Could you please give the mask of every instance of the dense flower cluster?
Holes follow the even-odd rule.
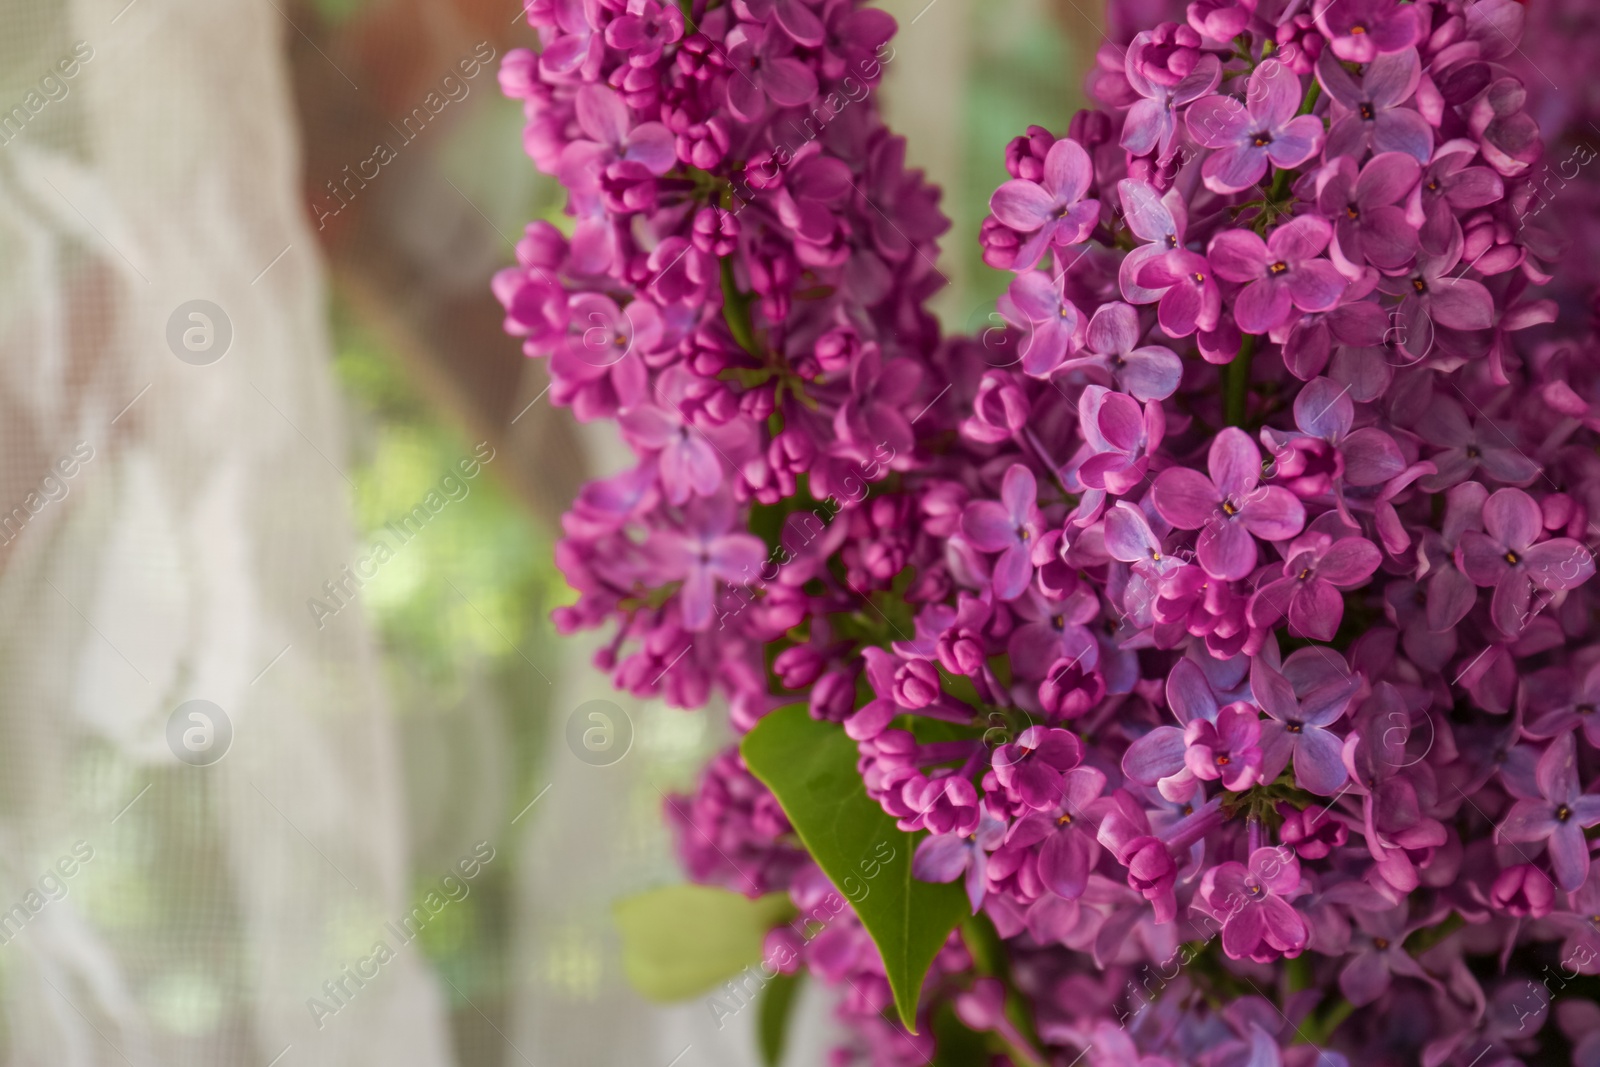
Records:
[[[551,400],[582,419],[615,418],[639,465],[586,487],[567,518],[557,560],[579,599],[556,616],[565,631],[616,621],[616,637],[600,658],[622,688],[693,708],[721,689],[741,730],[785,700],[769,692],[766,648],[809,620],[852,616],[903,569],[916,537],[908,496],[868,501],[868,492],[913,467],[917,433],[953,424],[928,406],[941,392],[927,355],[939,346],[938,326],[922,305],[939,284],[934,239],[947,228],[935,190],[904,166],[904,142],[883,128],[872,94],[893,54],[893,19],[847,0],[750,0],[682,8],[671,0],[529,0],[527,19],[540,32],[542,50],[510,52],[500,71],[502,91],[525,106],[525,147],[536,165],[569,190],[570,237],[545,221],[529,225],[514,266],[494,279],[509,330],[549,366]],[[692,876],[752,894],[787,888],[807,915],[827,892],[826,881],[784,837],[789,827],[776,803],[730,751],[708,768],[698,795],[668,804]],[[897,1036],[877,1018],[889,995],[873,945],[843,903],[827,934],[802,946],[810,970],[854,989],[841,1010],[862,1025],[863,1039],[891,1045]],[[815,624],[812,642],[780,655],[776,670],[794,687],[808,686],[851,642]],[[853,695],[819,685],[842,718]],[[955,939],[947,971],[965,967]]]
[[[937,957],[922,1008],[986,1036],[998,1062],[1109,1065],[1507,1064],[1600,1061],[1600,876],[1586,831],[1600,825],[1600,664],[1591,548],[1600,530],[1600,352],[1591,331],[1600,274],[1563,239],[1594,227],[1592,105],[1527,83],[1545,48],[1513,0],[1138,0],[1118,4],[1089,87],[1095,102],[1061,137],[1035,126],[1013,142],[981,236],[986,263],[1015,275],[999,309],[1009,329],[944,341],[922,304],[940,281],[931,261],[945,221],[870,98],[891,51],[892,20],[846,0],[696,0],[532,0],[543,51],[508,56],[501,85],[526,106],[528,154],[569,188],[572,237],[536,222],[496,284],[510,330],[549,363],[552,399],[585,419],[615,417],[639,465],[586,488],[567,518],[557,557],[579,599],[557,617],[564,628],[616,625],[601,661],[622,687],[692,708],[721,693],[740,732],[796,699],[858,743],[864,789],[917,843],[916,876],[961,885],[1010,958],[978,979],[962,932]],[[670,809],[692,876],[752,894],[785,888],[806,915],[830,894],[774,799],[730,750]],[[838,1059],[921,1065],[938,1050],[933,1027],[910,1036],[882,1014],[891,997],[873,941],[844,906],[795,955],[840,990],[857,1039]]]

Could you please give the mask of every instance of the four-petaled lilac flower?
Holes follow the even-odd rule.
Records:
[[[1208,911],[1223,922],[1222,947],[1230,958],[1268,962],[1282,956],[1297,957],[1309,943],[1309,927],[1290,902],[1302,889],[1299,862],[1292,850],[1281,846],[1257,848],[1249,857],[1249,866],[1235,861],[1224,862],[1208,870],[1202,880],[1200,893]]]
[[[1127,501],[1120,501],[1107,511],[1104,520],[1104,540],[1107,551],[1113,559],[1132,564],[1136,570],[1143,569],[1156,575],[1163,575],[1180,565],[1181,561],[1162,552],[1160,539],[1153,532],[1143,512]]]
[[[798,150],[782,173],[782,183],[774,192],[774,207],[780,219],[805,244],[796,246],[796,251],[808,265],[825,266],[837,255],[831,246],[839,228],[838,206],[851,190],[851,171],[841,160],[824,155],[815,141]]]
[[[1166,288],[1148,288],[1138,283],[1138,277],[1145,263],[1183,246],[1187,216],[1182,199],[1175,189],[1161,194],[1149,182],[1125,179],[1117,186],[1126,224],[1134,236],[1145,242],[1126,254],[1119,269],[1119,286],[1124,299],[1133,304],[1146,304],[1159,301]]]
[[[1516,441],[1493,420],[1481,415],[1476,421],[1469,420],[1465,410],[1455,397],[1434,396],[1415,429],[1421,439],[1441,450],[1425,457],[1435,466],[1435,473],[1422,479],[1419,486],[1427,492],[1436,492],[1464,482],[1480,469],[1496,481],[1513,486],[1526,486],[1538,476],[1539,466],[1519,448]]]
[[[1404,947],[1404,942],[1415,930],[1432,923],[1408,923],[1409,906],[1403,902],[1397,906],[1381,910],[1369,910],[1359,907],[1352,908],[1352,915],[1360,931],[1352,946],[1352,955],[1339,974],[1339,989],[1349,1002],[1358,1007],[1373,1003],[1388,990],[1395,975],[1421,980],[1437,987],[1438,983]]]
[[[1258,553],[1255,536],[1271,541],[1287,540],[1300,532],[1306,522],[1303,504],[1282,487],[1258,485],[1262,474],[1260,451],[1243,430],[1228,426],[1213,439],[1208,458],[1209,478],[1192,468],[1174,467],[1162,472],[1151,487],[1156,510],[1176,528],[1202,531],[1197,541],[1197,558],[1208,575],[1228,582],[1246,577],[1255,567]]]
[[[1007,642],[1007,652],[1016,676],[1029,679],[1044,678],[1055,664],[1062,660],[1091,669],[1098,664],[1098,644],[1084,624],[1095,620],[1101,611],[1098,601],[1087,589],[1081,589],[1061,600],[1050,599],[1034,589],[1010,604],[1019,619]]]
[[[645,546],[647,555],[658,565],[665,580],[682,580],[679,601],[684,628],[693,634],[707,629],[713,620],[715,584],[718,579],[731,585],[752,582],[769,554],[762,540],[746,532],[731,532],[735,517],[732,501],[723,495],[688,506],[682,529],[656,529]]]
[[[1256,4],[1251,0],[1241,3],[1230,0],[1193,0],[1187,7],[1186,12],[1188,23],[1194,30],[1208,40],[1219,44],[1231,41],[1248,27]]]
[[[1081,342],[1083,320],[1078,308],[1064,295],[1058,280],[1043,272],[1030,270],[1017,276],[1012,282],[1000,305],[1002,315],[1027,333],[1021,347],[1021,368],[1032,377],[1046,378],[1056,371]]]
[[[1206,57],[1201,37],[1193,28],[1174,22],[1163,22],[1148,33],[1148,40],[1140,49],[1138,60],[1139,72],[1151,81],[1168,86],[1177,85],[1192,73]]]
[[[877,344],[866,346],[850,369],[850,396],[836,411],[833,422],[834,430],[841,440],[867,451],[883,444],[897,454],[909,454],[914,446],[914,434],[903,410],[920,385],[924,371],[917,361],[905,358],[893,358],[885,361]]]
[[[1468,128],[1477,140],[1483,158],[1500,174],[1510,178],[1521,175],[1541,157],[1544,147],[1538,122],[1526,111],[1528,91],[1520,79],[1508,76],[1496,80],[1476,99],[1470,113]]]
[[[646,299],[634,299],[623,309],[603,293],[582,293],[570,299],[569,338],[551,354],[554,399],[572,405],[578,417],[585,420],[629,409],[644,399],[648,378],[643,356],[654,351],[664,335],[660,312]]]
[[[1001,846],[1007,828],[1006,824],[990,813],[986,808],[981,808],[978,829],[969,835],[947,834],[930,836],[919,844],[914,854],[912,867],[914,876],[922,881],[947,883],[963,877],[973,914],[977,913],[987,892],[987,876],[990,854]]]
[[[1335,450],[1335,463],[1325,483],[1342,494],[1343,486],[1370,487],[1393,480],[1407,469],[1404,457],[1394,439],[1382,429],[1372,426],[1352,430],[1356,411],[1350,398],[1351,386],[1341,385],[1329,378],[1317,377],[1307,382],[1295,400],[1294,415],[1300,437],[1268,429],[1263,430],[1263,440],[1274,453],[1280,476],[1294,477],[1292,454],[1284,450],[1308,441],[1324,442]],[[1296,480],[1291,489],[1304,495],[1314,483],[1308,479]]]
[[[1251,667],[1252,698],[1273,721],[1263,724],[1261,745],[1264,755],[1263,779],[1272,782],[1292,759],[1296,781],[1300,787],[1322,796],[1332,796],[1349,777],[1342,758],[1343,740],[1327,728],[1342,716],[1361,684],[1359,675],[1334,677],[1311,687],[1302,699],[1288,678],[1257,657]]]
[[[682,366],[675,366],[664,372],[657,384],[658,404],[644,403],[621,415],[619,420],[625,439],[642,452],[656,454],[662,485],[671,503],[682,506],[693,495],[710,497],[722,486],[723,470],[717,447],[709,437],[707,431],[695,426],[683,412],[697,379]],[[729,426],[727,430],[737,432],[739,427]]]
[[[1138,312],[1128,303],[1110,302],[1100,306],[1088,324],[1084,346],[1089,354],[1077,357],[1061,365],[1062,371],[1094,366],[1106,370],[1123,391],[1141,401],[1161,401],[1172,395],[1182,378],[1182,362],[1176,354],[1164,346],[1152,345],[1135,348],[1141,335]]]
[[[1600,663],[1594,663],[1577,672],[1577,676],[1573,679],[1568,672],[1561,672],[1566,684],[1555,699],[1536,703],[1538,713],[1526,727],[1527,736],[1538,739],[1550,738],[1564,732],[1581,729],[1590,746],[1600,750]]]
[[[1348,284],[1331,261],[1318,258],[1330,240],[1332,228],[1327,221],[1314,216],[1300,216],[1274,229],[1266,240],[1247,230],[1226,230],[1213,239],[1207,253],[1217,275],[1227,280],[1246,283],[1235,304],[1234,317],[1240,329],[1251,334],[1265,334],[1288,321],[1296,309],[1305,312],[1326,312],[1337,305]]]
[[[872,57],[896,34],[897,22],[887,11],[829,0],[823,4],[824,40],[820,48],[823,78],[841,78],[852,71],[863,75],[863,81],[871,85],[877,78],[864,76],[877,68]],[[811,0],[792,0],[796,7]],[[887,140],[903,141],[898,136]]]
[[[1287,616],[1291,636],[1331,642],[1343,617],[1344,603],[1341,591],[1356,588],[1367,581],[1382,562],[1382,552],[1370,541],[1346,529],[1339,537],[1317,529],[1313,529],[1295,539],[1289,546],[1280,576],[1260,586],[1252,597],[1247,612],[1251,625],[1268,629]]]
[[[1030,235],[1017,253],[1011,269],[1020,271],[1032,268],[1049,248],[1069,246],[1083,241],[1098,223],[1100,201],[1082,199],[1095,176],[1089,154],[1074,140],[1065,137],[1055,143],[1046,155],[1042,180],[1013,179],[1003,183],[990,199],[990,209],[1000,222],[1021,234]]]
[[[824,24],[803,0],[740,0],[744,12],[750,20],[758,23],[774,21],[798,44],[809,47],[821,45],[825,38]]]
[[[1471,165],[1477,157],[1477,147],[1468,139],[1455,139],[1439,145],[1408,199],[1406,208],[1410,225],[1419,229],[1421,247],[1436,255],[1461,238],[1462,230],[1458,216],[1501,200],[1504,195],[1504,180],[1489,167]]]
[[[676,4],[659,0],[628,0],[626,12],[618,16],[606,26],[605,39],[611,47],[628,53],[632,66],[652,65],[660,56],[665,46],[677,42],[683,36],[684,20],[682,12]]]
[[[553,24],[562,32],[538,55],[538,67],[545,76],[558,83],[573,77],[592,79],[603,61],[605,50],[589,18],[590,3],[585,0],[552,0],[549,6]],[[531,4],[526,9],[532,15]]]
[[[1192,720],[1185,729],[1185,766],[1197,778],[1210,781],[1220,780],[1227,790],[1236,792],[1248,789],[1259,781],[1264,756],[1259,745],[1261,726],[1258,714],[1252,706],[1243,702],[1231,704],[1220,710],[1214,723],[1205,719]]]
[[[1147,403],[1143,408],[1127,394],[1111,392],[1100,386],[1086,386],[1079,399],[1080,425],[1089,454],[1077,469],[1078,479],[1089,488],[1123,495],[1142,482],[1147,475],[1150,453],[1159,447],[1165,429],[1164,412],[1159,402]]]
[[[637,163],[652,175],[662,175],[677,163],[674,136],[663,123],[657,122],[633,123],[629,109],[622,96],[608,86],[591,84],[578,91],[575,108],[579,126],[589,139],[572,141],[563,154],[558,175],[565,184],[574,185],[595,181],[599,172],[615,163]]]
[[[1401,5],[1394,0],[1316,0],[1316,24],[1335,56],[1347,62],[1368,63],[1380,54],[1395,53],[1414,46],[1421,32],[1416,7],[1410,4]]]
[[[1158,160],[1165,161],[1170,158],[1178,125],[1175,111],[1212,92],[1221,80],[1221,67],[1216,56],[1202,53],[1191,71],[1172,85],[1147,75],[1144,57],[1153,45],[1153,35],[1148,31],[1136,36],[1128,48],[1126,58],[1126,73],[1129,83],[1141,98],[1127,111],[1120,144],[1133,156],[1144,156],[1156,151]]]
[[[1221,296],[1210,262],[1205,256],[1180,246],[1149,259],[1139,270],[1135,278],[1139,287],[1161,292],[1157,318],[1164,332],[1176,338],[1189,336],[1197,330],[1209,331],[1217,328],[1221,311]]]
[[[949,222],[938,210],[939,190],[924,183],[921,170],[907,170],[905,164],[906,141],[900,137],[883,137],[873,146],[867,157],[868,169],[856,183],[854,206],[867,213],[867,231],[870,235],[873,249],[890,263],[901,263],[920,253],[920,249],[949,228]],[[872,23],[870,16],[889,17],[876,9],[864,8],[855,11],[865,26]],[[835,11],[845,6],[829,5]]]
[[[530,357],[546,355],[552,346],[566,331],[569,319],[569,299],[565,290],[541,271],[518,267],[501,270],[493,276],[492,288],[505,310],[504,330],[512,336],[525,338],[522,351]]]
[[[1082,745],[1076,734],[1064,729],[1034,725],[1025,728],[1014,741],[996,748],[993,758],[994,773],[1001,786],[1016,800],[1037,811],[1055,808],[1063,797],[1063,774],[1082,763]]]
[[[1010,376],[997,371],[990,371],[980,380],[976,395],[972,402],[973,415],[962,422],[961,433],[974,441],[991,444],[1010,439],[1021,433],[1029,418],[1030,405],[1018,382]]]
[[[1420,241],[1416,227],[1408,221],[1406,211],[1396,203],[1413,191],[1420,177],[1421,166],[1412,156],[1399,152],[1384,152],[1374,157],[1362,167],[1350,156],[1337,157],[1317,178],[1317,203],[1319,212],[1334,221],[1334,238],[1331,255],[1335,262],[1343,264],[1348,277],[1360,277],[1360,268],[1369,263],[1384,270],[1397,270],[1409,264],[1418,251]]]
[[[1328,130],[1326,150],[1329,157],[1348,155],[1362,158],[1369,149],[1375,152],[1401,151],[1426,164],[1433,154],[1433,132],[1419,111],[1401,106],[1416,92],[1422,73],[1416,49],[1408,47],[1398,52],[1380,55],[1366,65],[1364,76],[1359,82],[1345,69],[1332,51],[1325,51],[1317,62],[1317,77],[1335,106],[1333,126]]]
[[[1185,738],[1187,726],[1197,721],[1215,722],[1220,712],[1218,696],[1203,669],[1192,658],[1179,659],[1170,672],[1166,684],[1167,703],[1180,726],[1160,725],[1133,742],[1122,758],[1122,771],[1129,779],[1144,785],[1154,785],[1162,797],[1175,802],[1186,802],[1196,792],[1197,780],[1186,764],[1187,742]]]
[[[1411,736],[1411,713],[1399,691],[1388,682],[1378,682],[1362,708],[1362,719],[1346,740],[1341,754],[1352,792],[1363,797],[1362,827],[1368,852],[1376,862],[1374,883],[1405,893],[1417,888],[1437,849],[1446,843],[1448,835],[1444,824],[1426,814],[1418,788],[1429,784],[1407,770],[1406,740]],[[1316,646],[1296,652],[1284,665],[1287,674],[1293,660],[1309,652],[1318,658],[1293,665],[1302,672],[1306,664],[1343,666],[1337,654]],[[1338,685],[1337,677],[1322,681],[1294,678],[1295,692],[1305,692],[1309,703],[1318,691]]]
[[[1570,732],[1560,735],[1539,758],[1535,772],[1539,797],[1519,799],[1496,830],[1496,838],[1519,843],[1545,841],[1555,880],[1564,891],[1573,892],[1583,885],[1590,869],[1589,845],[1582,830],[1600,824],[1600,796],[1583,793],[1578,775],[1575,740]]]
[[[1420,546],[1418,580],[1426,579],[1425,618],[1429,630],[1438,633],[1450,630],[1466,616],[1476,601],[1476,588],[1456,565],[1455,554],[1461,535],[1469,529],[1482,530],[1482,506],[1489,493],[1479,482],[1469,481],[1450,487],[1446,493],[1443,521],[1439,531],[1427,531]]]
[[[1595,572],[1594,556],[1581,542],[1565,537],[1537,541],[1544,529],[1539,505],[1525,491],[1507,487],[1490,495],[1482,508],[1485,532],[1464,531],[1456,551],[1457,567],[1479,587],[1494,587],[1490,614],[1497,627],[1508,636],[1518,636],[1537,609],[1530,609],[1534,591],[1561,592],[1586,582]]]
[[[790,54],[794,47],[791,39],[775,21],[767,24],[765,34],[754,24],[742,23],[728,34],[727,61],[735,74],[727,80],[727,103],[734,116],[745,122],[754,122],[763,116],[769,99],[778,106],[789,107],[807,103],[818,95],[818,81],[811,67]]]
[[[1458,242],[1441,255],[1420,252],[1414,267],[1405,274],[1380,278],[1379,287],[1383,292],[1403,297],[1394,314],[1400,330],[1400,346],[1414,359],[1424,359],[1435,348],[1439,340],[1435,325],[1457,330],[1486,330],[1493,326],[1494,299],[1482,282],[1452,274],[1460,261],[1461,246]]]
[[[962,515],[962,531],[973,546],[981,551],[1001,554],[994,566],[992,578],[995,596],[1002,600],[1014,600],[1024,592],[1032,578],[1035,564],[1032,557],[1042,531],[1042,519],[1037,504],[1037,484],[1033,473],[1023,464],[1012,464],[1003,478],[1000,501],[981,500],[970,503]]]
[[[1104,773],[1094,768],[1078,766],[1061,775],[1059,800],[1051,808],[1026,814],[1008,829],[1005,844],[1011,847],[1039,846],[1038,865],[1040,879],[1048,889],[1064,900],[1077,900],[1082,896],[1100,849],[1087,809],[1103,792],[1107,780]]]
[[[1296,116],[1301,102],[1300,81],[1291,69],[1275,59],[1264,60],[1250,76],[1245,102],[1219,94],[1197,101],[1187,112],[1188,131],[1200,145],[1216,150],[1201,167],[1205,185],[1216,193],[1227,194],[1243,191],[1263,179],[1270,165],[1287,170],[1306,162],[1322,148],[1324,133],[1321,119],[1310,115]]]

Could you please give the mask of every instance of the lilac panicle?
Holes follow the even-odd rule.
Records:
[[[942,336],[926,305],[937,286],[938,199],[879,116],[874,90],[896,55],[891,18],[851,0],[534,0],[526,9],[542,48],[507,56],[500,84],[523,105],[529,157],[568,189],[567,226],[533,223],[494,285],[508,332],[549,369],[551,400],[584,420],[615,419],[634,464],[585,488],[565,518],[556,558],[576,596],[556,613],[561,629],[606,628],[598,663],[629,691],[692,709],[716,699],[742,734],[779,706],[799,703],[855,743],[863,791],[901,830],[915,878],[959,885],[976,917],[948,937],[927,978],[916,1036],[889,1021],[890,985],[870,934],[801,845],[779,803],[728,748],[666,809],[690,877],[751,895],[783,890],[809,920],[768,934],[835,995],[847,1033],[832,1062],[921,1065],[945,1053],[950,1021],[983,1032],[988,1063],[1344,1065],[1349,1063],[1598,1062],[1600,1021],[1578,977],[1600,974],[1600,882],[1588,836],[1600,822],[1600,659],[1593,554],[1600,511],[1600,242],[1593,14],[1578,0],[1193,0],[1113,0],[1085,111],[1060,134],[1034,125],[1010,144],[980,235],[985,263],[1012,274],[993,329],[976,338]]]

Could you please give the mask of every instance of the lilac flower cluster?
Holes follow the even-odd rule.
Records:
[[[697,708],[717,689],[728,697],[740,730],[783,701],[769,693],[768,649],[814,619],[851,615],[902,571],[916,537],[909,495],[872,496],[915,466],[916,439],[936,424],[935,412],[916,425],[940,391],[926,356],[940,345],[937,324],[922,305],[939,284],[934,239],[947,228],[935,190],[904,165],[905,143],[885,130],[871,95],[893,53],[893,19],[849,0],[747,0],[679,5],[669,0],[529,0],[525,9],[543,47],[510,52],[499,73],[502,90],[525,107],[525,148],[537,167],[567,187],[569,228],[534,222],[517,246],[517,264],[494,278],[508,331],[549,368],[551,400],[584,420],[615,419],[638,464],[586,487],[566,518],[556,558],[578,600],[555,615],[562,630],[618,624],[598,663],[626,690]],[[707,768],[697,794],[668,802],[691,876],[751,894],[787,889],[809,914],[827,883],[798,847],[775,800],[729,751]],[[873,1039],[891,1045],[898,1037],[876,1017],[889,995],[876,951],[847,906],[801,954],[813,971],[858,990],[841,1008]],[[809,686],[850,642],[815,624],[813,642],[789,648],[773,668],[792,686]],[[940,965],[955,974],[967,966],[957,941]],[[818,685],[843,716],[852,694]]]
[[[1594,109],[1530,92],[1526,57],[1547,55],[1514,0],[1125,0],[1088,83],[1094,102],[1061,137],[1035,126],[1013,142],[981,236],[986,263],[1015,275],[999,306],[1007,331],[943,340],[923,304],[936,286],[937,192],[903,168],[904,144],[884,128],[869,93],[890,58],[891,19],[847,0],[533,0],[543,51],[508,55],[501,85],[526,106],[528,154],[569,189],[570,236],[536,222],[495,284],[512,333],[549,364],[552,398],[584,419],[616,418],[638,466],[586,488],[567,517],[557,559],[579,598],[557,615],[563,629],[616,624],[600,662],[628,690],[694,708],[719,693],[740,732],[796,700],[856,741],[864,791],[915,840],[916,877],[962,884],[974,914],[936,958],[919,1017],[953,1017],[1003,1064],[1167,1065],[1600,1063],[1600,877],[1587,832],[1600,824],[1600,659],[1592,579],[1600,502],[1600,272],[1564,250],[1547,165],[1591,143],[1566,123]],[[692,877],[752,894],[785,888],[806,914],[830,893],[776,801],[730,749],[669,809]],[[883,960],[847,906],[792,954],[840,992],[854,1037],[836,1063],[925,1064],[950,1030],[892,1024]],[[972,936],[990,929],[1008,958],[978,972]],[[1579,166],[1570,202],[1593,216]]]

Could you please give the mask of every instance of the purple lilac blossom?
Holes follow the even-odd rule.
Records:
[[[586,487],[564,519],[555,558],[574,593],[557,626],[607,631],[595,661],[622,689],[684,708],[723,707],[736,736],[797,701],[855,743],[863,790],[904,833],[916,878],[960,883],[975,918],[949,935],[930,969],[914,1035],[892,1020],[886,968],[867,930],[800,844],[781,806],[729,747],[666,810],[690,878],[750,895],[786,891],[801,913],[833,917],[768,933],[825,988],[845,1026],[831,1063],[913,1067],[955,1056],[948,1019],[976,1031],[981,1063],[1339,1067],[1354,1063],[1485,1064],[1600,1061],[1600,1019],[1573,976],[1600,974],[1600,882],[1584,831],[1600,824],[1600,663],[1592,555],[1600,512],[1599,182],[1593,169],[1595,30],[1581,0],[1194,0],[1113,0],[1086,110],[1061,132],[1033,126],[1011,143],[980,239],[986,263],[1015,274],[995,328],[976,338],[943,336],[928,307],[945,217],[876,106],[894,21],[851,0],[534,0],[525,7],[541,48],[507,55],[500,85],[523,106],[527,154],[568,188],[569,229],[534,223],[493,285],[510,335],[551,374],[550,398],[582,420],[615,419],[636,464]]]

